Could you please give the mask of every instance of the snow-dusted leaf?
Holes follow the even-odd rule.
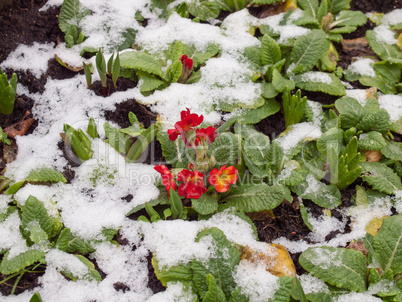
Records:
[[[62,31],[66,33],[71,25],[79,26],[79,22],[86,16],[91,14],[91,11],[86,8],[81,4],[79,0],[64,0],[60,10],[59,19],[59,26]]]
[[[386,146],[386,142],[382,134],[376,131],[371,131],[363,135],[360,135],[358,143],[359,143],[359,148],[365,150],[379,150],[385,147]]]
[[[120,66],[123,68],[127,68],[134,69],[158,76],[163,80],[168,81],[168,77],[166,75],[163,71],[159,62],[150,55],[144,52],[134,51],[126,52],[120,54]]]
[[[310,272],[314,276],[332,285],[342,288],[349,289],[353,291],[362,292],[366,290],[366,286],[365,282],[367,269],[365,256],[360,252],[352,249],[325,247],[316,247],[314,248],[310,248],[302,253],[299,259],[299,261],[303,268]]]
[[[205,295],[202,301],[203,302],[225,302],[227,301],[224,293],[220,287],[217,284],[213,275],[209,274],[206,278],[207,282],[208,290]]]
[[[0,272],[4,275],[9,275],[18,272],[26,267],[31,265],[37,262],[44,262],[45,254],[44,252],[39,250],[31,249],[16,256],[8,260],[9,252],[6,253],[3,258],[0,265]]]
[[[402,59],[402,54],[401,52],[396,45],[389,44],[383,41],[379,41],[376,36],[375,32],[371,30],[367,30],[369,31],[366,31],[366,37],[370,46],[375,53],[383,60],[386,60],[390,58],[398,59]]]
[[[276,43],[275,40],[268,35],[264,35],[261,42],[261,61],[263,65],[273,65],[277,62],[281,60],[281,51],[279,47]]]
[[[393,271],[393,274],[398,274],[402,273],[402,214],[393,216],[384,219],[380,229],[377,234],[374,238],[373,244],[374,248],[373,258],[379,263],[384,273],[390,269]]]
[[[24,236],[30,236],[30,231],[25,229],[32,223],[37,223],[43,231],[47,234],[48,238],[52,235],[53,225],[52,218],[48,214],[46,209],[41,201],[32,196],[29,196],[25,203],[25,204],[22,208],[21,220],[22,222],[22,230],[24,230]]]
[[[71,238],[66,249],[66,252],[69,253],[75,253],[77,252],[83,255],[85,255],[95,251],[95,250],[91,245],[90,243],[86,241],[79,237],[75,236],[71,236]]]
[[[203,194],[200,198],[196,199],[192,199],[192,205],[195,210],[200,214],[202,215],[206,215],[214,213],[218,208],[218,200],[215,198],[207,194]]]
[[[317,30],[312,30],[309,34],[300,37],[295,41],[294,46],[290,55],[290,64],[294,64],[295,68],[301,65],[303,66],[300,72],[303,73],[311,70],[316,64],[323,54],[328,48],[328,41],[324,32],[321,30],[315,29]],[[305,0],[307,3],[314,0]],[[314,1],[318,2],[317,0]]]
[[[157,89],[166,83],[155,76],[145,72],[138,72],[138,74],[141,80],[142,80],[139,88],[140,88],[141,93],[149,92]]]
[[[283,202],[282,201],[287,197],[288,189],[281,185],[268,186],[268,185],[264,183],[258,184],[245,184],[232,188],[229,193],[219,201],[226,202],[230,206],[234,206],[238,211],[252,212],[256,212],[260,211],[273,209]]]
[[[207,276],[211,274],[219,285],[227,299],[235,287],[235,282],[232,273],[235,266],[239,263],[241,254],[237,248],[229,241],[227,239],[224,233],[220,229],[213,227],[214,228],[205,229],[198,233],[195,241],[198,242],[205,237],[212,237],[213,243],[216,248],[216,256],[209,258],[209,262],[205,264],[192,259],[191,268],[193,271],[193,281],[196,288],[201,299],[203,299],[205,295],[208,291]]]
[[[386,141],[386,146],[381,149],[381,153],[386,157],[393,160],[402,162],[402,142]]]
[[[316,91],[326,93],[332,95],[341,96],[345,95],[345,88],[338,77],[332,73],[316,72],[308,72],[308,73],[296,75],[293,79],[297,87],[309,91]]]
[[[183,53],[193,60],[193,69],[195,69],[202,64],[207,60],[212,57],[216,55],[219,51],[219,45],[211,43],[207,45],[205,49],[201,51],[201,50],[197,49],[194,45],[191,45],[183,44]]]
[[[280,106],[278,102],[273,98],[268,98],[270,99],[265,99],[265,103],[262,106],[255,109],[249,109],[243,110],[241,116],[239,116],[238,121],[239,123],[246,124],[255,124],[268,117],[276,113],[280,110]]]
[[[284,276],[280,276],[282,277],[279,277],[279,287],[278,289],[275,293],[273,297],[268,300],[270,302],[285,302],[289,301],[295,277]]]
[[[338,188],[334,184],[328,185],[323,183],[316,180],[313,175],[308,175],[305,181],[299,185],[291,188],[293,192],[300,196],[304,199],[309,199],[315,203],[319,206],[329,209],[333,209],[341,204],[341,194]]]
[[[70,240],[71,238],[71,233],[69,228],[64,228],[60,233],[58,238],[56,242],[56,248],[57,248],[62,251],[66,251],[67,248]]]
[[[201,20],[206,21],[217,18],[220,12],[220,5],[216,2],[212,2],[208,0],[194,0],[190,2],[192,3],[188,3],[188,9],[189,13],[196,17],[197,17]]]
[[[156,275],[158,279],[162,284],[162,285],[166,287],[168,282],[175,282],[179,281],[180,282],[191,281],[193,276],[193,274],[189,264],[185,265],[180,265],[171,267],[169,270],[161,270],[155,257],[152,257],[152,265],[154,269]]]
[[[396,191],[402,189],[401,179],[391,168],[387,167],[384,163],[376,162],[365,162],[361,164],[362,166],[362,179],[370,185],[376,190],[389,194],[393,194]]]
[[[55,183],[59,182],[66,183],[67,181],[63,175],[59,172],[56,170],[52,168],[42,168],[40,169],[31,171],[28,176],[25,180],[29,182],[50,182]]]

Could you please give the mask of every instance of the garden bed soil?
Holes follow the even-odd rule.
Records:
[[[65,38],[58,26],[58,18],[59,8],[54,7],[42,12],[38,10],[45,4],[47,0],[14,0],[13,4],[4,7],[0,14],[0,27],[3,33],[0,37],[0,64],[20,44],[31,45],[35,42],[42,43],[52,43],[56,45]],[[291,204],[285,201],[268,215],[261,217],[251,216],[257,228],[259,239],[266,242],[271,242],[276,238],[284,236],[290,240],[303,240],[310,241],[307,237],[309,230],[303,223],[296,201]],[[48,64],[48,71],[38,79],[29,72],[16,71],[19,83],[23,84],[32,93],[43,92],[48,78],[61,80],[73,77],[76,73],[58,64],[53,58]],[[146,106],[142,105],[131,99],[116,106],[116,110],[105,112],[105,118],[116,123],[123,127],[129,126],[128,115],[130,111],[134,112],[146,128],[156,121],[156,115]],[[345,68],[352,62],[353,57],[370,55],[370,49],[357,39],[365,36],[366,30],[372,29],[374,24],[369,21],[366,25],[361,26],[354,33],[343,36],[347,40],[353,41],[343,45],[339,43],[335,45],[340,55],[338,66]],[[365,12],[389,12],[396,8],[402,8],[402,0],[352,0],[351,9]],[[33,101],[24,95],[18,95],[16,101],[14,113],[9,116],[0,115],[0,126],[4,128],[20,121],[26,112],[32,109]],[[273,139],[286,129],[282,113],[278,113],[258,123],[256,128]],[[32,274],[28,273],[21,279],[15,292],[17,294],[38,285],[38,279],[43,273]],[[9,153],[18,152],[15,142],[11,147],[5,146],[0,148],[0,168],[2,171],[12,158]],[[149,273],[149,286],[155,293],[165,290],[155,275],[150,261],[151,254],[147,257]],[[336,217],[343,208],[351,205],[351,197],[355,194],[354,190],[347,189],[342,191],[342,205],[332,214]],[[320,93],[308,93],[308,98],[324,104],[332,104],[336,98]],[[155,147],[156,151],[148,154],[154,154],[152,159],[149,155],[144,163],[157,164],[164,161],[159,143],[156,142]],[[9,295],[15,280],[14,278],[0,285],[0,292],[4,295]],[[305,201],[306,206],[310,208],[313,215],[320,215],[323,210],[311,202]],[[133,87],[131,82],[119,78],[119,90],[123,90]],[[305,271],[298,263],[298,254],[291,254],[299,275]],[[63,173],[70,182],[74,177],[74,173],[69,165]],[[116,291],[122,291],[129,290],[124,284],[115,284]],[[257,16],[264,8],[253,9],[252,13]],[[101,85],[95,82],[92,89],[97,92]],[[59,147],[65,152],[64,143],[60,140]],[[125,244],[118,235],[115,239],[121,244]],[[327,240],[333,238],[337,232],[329,234]],[[5,69],[6,74],[10,77],[13,71]],[[35,127],[35,122],[27,133],[31,133]],[[360,84],[354,84],[358,89]],[[114,93],[112,88],[108,93]],[[346,227],[345,232],[351,231]],[[0,281],[4,278],[1,274]]]

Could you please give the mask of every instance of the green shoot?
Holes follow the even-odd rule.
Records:
[[[13,73],[10,83],[9,83],[7,79],[7,75],[0,70],[0,113],[6,115],[12,114],[14,109],[15,96],[16,96],[17,77],[15,73]]]
[[[298,90],[295,95],[290,96],[290,89],[286,88],[284,92],[282,97],[285,122],[285,126],[287,127],[293,124],[299,123],[304,116],[307,99],[306,97],[301,98],[301,92],[302,91]]]
[[[101,80],[102,86],[103,87],[107,87],[107,77],[106,62],[102,52],[100,48],[96,56],[96,66]]]

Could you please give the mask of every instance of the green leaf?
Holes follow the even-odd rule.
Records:
[[[351,0],[328,0],[328,10],[332,15],[336,15],[341,11],[350,9],[350,4]]]
[[[284,78],[277,69],[273,69],[272,78],[272,83],[276,90],[280,92],[283,92],[286,88],[287,87],[291,90],[293,90],[295,88],[295,84],[293,80],[289,80]]]
[[[23,180],[25,181],[21,181],[13,184],[7,189],[6,194],[8,195],[12,195],[16,193],[25,183],[27,181]]]
[[[240,145],[241,143],[239,138],[236,134],[225,132],[227,133],[221,133],[210,146],[208,152],[208,156],[211,157],[213,156],[215,159],[216,165],[221,166],[226,165],[231,166],[235,166],[241,158],[241,149]]]
[[[387,167],[384,163],[374,162],[365,162],[361,164],[362,166],[362,170],[363,174],[362,179],[370,185],[376,190],[389,194],[393,194],[396,191],[402,189],[401,179],[391,168]]]
[[[159,89],[166,83],[155,76],[151,74],[144,72],[138,72],[138,74],[142,82],[140,85],[140,92],[143,93],[149,92],[154,90]]]
[[[314,226],[310,223],[309,219],[311,218],[310,214],[307,210],[303,202],[300,202],[300,211],[304,224],[312,231],[314,231]]]
[[[315,18],[317,17],[316,13],[319,5],[318,2],[318,0],[298,0],[297,2],[298,6],[306,12],[311,16]]]
[[[87,132],[90,137],[94,139],[97,138],[98,138],[97,126],[95,122],[94,118],[91,117],[89,120],[87,128]]]
[[[308,302],[308,301],[303,289],[299,280],[297,277],[295,277],[294,282],[294,286],[292,292],[292,297],[302,302]],[[325,302],[327,302],[326,300]]]
[[[170,201],[172,214],[172,218],[175,219],[179,218],[182,216],[183,210],[183,206],[182,201],[177,192],[172,188],[170,188]]]
[[[324,164],[327,162],[327,158],[325,155],[318,151],[315,141],[310,141],[303,143],[301,152],[293,158],[299,162],[303,169],[310,172],[314,175],[316,179],[320,179],[324,177],[326,173],[323,169]]]
[[[158,131],[157,136],[158,141],[161,143],[162,153],[165,159],[166,163],[171,165],[175,168],[187,168],[190,162],[194,161],[193,156],[190,152],[191,152],[185,145],[181,138],[177,138],[175,141],[171,141],[167,132],[162,131]]]
[[[315,29],[308,34],[300,37],[295,41],[294,46],[290,55],[290,64],[294,64],[295,67],[292,69],[297,69],[301,64],[303,67],[300,72],[303,73],[311,70],[317,63],[323,54],[328,48],[329,41],[328,43],[325,33],[321,30]],[[310,5],[310,1],[317,2],[317,6],[319,1],[315,0],[303,0],[303,2],[308,2]]]
[[[366,258],[361,252],[351,249],[324,247],[315,247],[304,251],[299,258],[299,261],[303,268],[310,272],[314,276],[332,285],[342,288],[346,288],[353,291],[362,292],[366,290],[366,286],[365,282],[366,276]]]
[[[25,204],[22,208],[21,220],[22,222],[22,228],[26,237],[30,237],[30,231],[25,231],[26,228],[31,224],[35,222],[39,224],[40,227],[47,235],[49,239],[51,235],[53,228],[53,223],[52,219],[48,214],[46,209],[41,201],[32,196],[29,196],[25,203]]]
[[[77,252],[83,255],[85,255],[94,252],[95,250],[88,242],[83,240],[82,238],[75,236],[71,236],[70,240],[66,249],[66,252],[69,253],[75,253]]]
[[[339,99],[335,102],[335,107],[338,111],[340,115],[341,127],[345,130],[356,126],[356,124],[360,121],[364,114],[363,108],[359,102],[356,99],[348,97],[344,97]]]
[[[347,26],[351,26],[355,27],[363,25],[367,22],[367,18],[363,12],[359,11],[343,10],[345,11],[341,11],[335,18],[334,21],[330,24],[330,28],[337,27]]]
[[[357,130],[361,130],[365,132],[372,131],[377,131],[383,133],[384,133],[388,132],[391,126],[389,113],[384,109],[379,109],[374,112],[363,116],[362,117],[359,123],[356,124],[356,128]]]
[[[264,35],[261,42],[261,63],[264,65],[273,65],[277,62],[281,60],[281,51],[279,47],[276,43],[274,39],[273,39],[268,35]]]
[[[120,62],[119,53],[117,53],[116,57],[113,62],[112,73],[112,80],[115,88],[117,88],[116,81],[117,83],[117,79],[120,75],[120,70],[121,70],[120,66]]]
[[[373,258],[377,261],[384,272],[388,271],[390,268],[394,274],[398,274],[402,273],[402,214],[392,216],[384,219],[380,229],[377,234],[374,238],[373,244],[374,248]]]
[[[208,21],[212,19],[216,19],[218,16],[220,12],[220,7],[218,3],[216,2],[212,2],[208,0],[198,0],[196,1],[194,0],[190,3],[188,3],[188,10],[190,14],[198,18],[203,21]]]
[[[268,98],[270,99],[265,99],[264,105],[255,109],[248,109],[242,110],[241,116],[239,116],[237,121],[240,123],[245,124],[255,124],[268,117],[276,113],[280,110],[280,104],[273,98]]]
[[[35,292],[31,298],[29,302],[43,302],[39,293],[37,292]]]
[[[32,182],[50,182],[55,183],[59,182],[66,183],[67,181],[63,175],[59,172],[52,168],[42,168],[40,169],[31,171],[25,181]]]
[[[169,67],[167,71],[167,73],[171,83],[175,83],[178,82],[179,79],[182,74],[182,64],[180,60],[176,60],[178,61],[174,61]]]
[[[396,45],[392,45],[385,42],[381,41],[378,40],[374,31],[370,30],[369,30],[367,31],[366,32],[366,37],[371,48],[382,60],[386,60],[392,58],[397,59],[401,59],[402,57],[402,53],[401,53]]]
[[[180,265],[169,268],[169,270],[161,270],[156,259],[155,260],[155,256],[153,256],[152,259],[152,265],[154,269],[155,273],[155,274],[160,282],[161,282],[163,286],[167,287],[167,283],[170,282],[180,282],[191,281],[193,277],[193,273],[191,269],[189,264],[185,265]]]
[[[218,210],[218,200],[210,195],[204,194],[198,199],[192,199],[192,205],[193,207],[199,214],[204,215],[208,215],[213,213]]]
[[[300,122],[305,113],[306,106],[307,102],[307,97],[301,98],[301,92],[302,91],[298,90],[295,95],[290,95],[290,89],[285,89],[282,96],[284,116],[285,120],[285,126],[286,128],[292,124],[296,124]]]
[[[220,200],[220,202],[226,202],[229,206],[233,206],[239,211],[252,212],[256,212],[260,211],[273,209],[281,204],[287,194],[287,188],[281,185],[268,186],[268,185],[264,183],[258,184],[244,184],[236,187],[232,187],[230,191],[225,197]]]
[[[336,154],[340,154],[341,151],[343,151],[343,130],[336,128],[331,128],[331,129],[321,135],[317,140],[317,149],[323,154],[327,154],[330,148],[332,147],[336,150]]]
[[[25,252],[21,253],[14,257],[8,260],[9,252],[8,250],[2,259],[0,266],[0,272],[4,275],[9,275],[18,272],[27,267],[37,262],[45,262],[45,252],[38,250],[32,249]]]
[[[333,209],[341,204],[341,194],[338,188],[334,184],[327,185],[316,180],[313,175],[308,175],[305,181],[299,185],[291,188],[293,192],[294,192],[300,196],[304,199],[310,199],[319,206],[329,209]]]
[[[191,268],[193,271],[193,281],[196,288],[201,299],[203,299],[209,289],[206,278],[210,274],[214,277],[217,282],[227,298],[229,298],[231,293],[235,287],[235,283],[232,274],[236,265],[239,263],[241,254],[238,249],[234,247],[232,243],[228,241],[224,233],[220,229],[213,227],[214,228],[205,229],[198,233],[195,241],[198,242],[205,237],[212,237],[213,243],[216,249],[216,256],[211,257],[206,264],[192,260],[191,264]]]
[[[60,233],[58,238],[56,242],[56,248],[58,248],[60,250],[65,252],[69,244],[69,242],[71,238],[71,233],[69,228],[64,228]]]
[[[257,131],[249,136],[244,137],[243,150],[245,153],[256,166],[261,167],[266,166],[269,162],[269,155],[268,153],[270,145],[270,141],[269,137],[262,133]]]
[[[296,86],[302,89],[309,91],[313,91],[326,93],[332,95],[341,96],[346,95],[345,88],[339,78],[335,75],[331,73],[317,72],[313,71],[310,72],[294,76],[293,80],[294,80]]]
[[[86,16],[91,14],[91,11],[85,7],[77,0],[64,0],[60,10],[59,18],[58,19],[59,23],[59,27],[65,34],[71,25],[79,26],[79,22]]]
[[[402,142],[386,141],[386,146],[381,149],[381,153],[386,157],[393,160],[402,162]]]
[[[386,142],[382,134],[376,131],[371,131],[366,133],[359,136],[359,148],[363,150],[379,150],[385,147],[386,146]]]
[[[227,301],[232,302],[249,302],[249,298],[243,294],[241,292],[241,288],[239,287],[234,291],[232,292],[229,300]]]
[[[95,268],[94,264],[82,255],[73,255],[88,268],[88,272],[81,278],[80,278],[76,276],[71,272],[67,269],[68,270],[64,270],[61,272],[69,278],[75,281],[79,280],[98,281],[98,282],[103,280],[100,274]]]
[[[279,284],[280,286],[278,290],[277,290],[272,298],[267,301],[272,302],[285,302],[289,301],[295,277],[284,276],[280,276],[282,277],[279,277]]]
[[[120,132],[120,130],[105,122],[103,126],[105,131],[105,134],[108,139],[108,143],[118,152],[120,153],[127,154],[128,151],[131,143],[129,137],[125,134]]]
[[[205,295],[202,301],[205,302],[226,302],[226,298],[224,293],[220,287],[217,284],[213,275],[209,274],[206,278],[207,280],[208,290]]]
[[[187,55],[188,57],[193,59],[193,70],[197,69],[197,68],[207,60],[212,57],[216,55],[219,51],[219,45],[210,43],[212,44],[208,44],[206,48],[202,50],[197,49],[194,45],[190,45],[184,44],[183,47],[183,53]]]
[[[134,69],[151,74],[158,76],[165,81],[169,80],[166,74],[163,72],[162,67],[159,62],[150,55],[144,52],[130,51],[132,52],[125,52],[120,55],[120,66],[124,68],[129,68]]]
[[[324,16],[325,17],[327,15],[328,9],[328,4],[327,0],[322,0],[320,4],[318,9],[317,10],[317,15],[316,20],[321,23]]]

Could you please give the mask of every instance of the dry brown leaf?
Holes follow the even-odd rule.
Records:
[[[366,249],[364,244],[362,240],[357,240],[359,241],[354,241],[349,244],[346,248],[347,249],[352,249],[362,252],[366,257],[368,254],[368,250]]]
[[[382,224],[384,218],[388,216],[384,216],[381,218],[375,218],[371,220],[365,229],[367,233],[372,234],[370,235],[375,236],[380,228]]]
[[[382,154],[380,151],[366,150],[363,151],[367,162],[379,162],[381,160]]]
[[[254,221],[263,220],[273,220],[276,218],[272,210],[263,210],[265,211],[255,212],[251,212],[247,213],[247,215],[250,219]]]
[[[253,251],[250,247],[246,246],[242,249],[242,253],[241,260],[245,260],[260,265],[265,265],[265,269],[274,275],[279,277],[284,276],[296,276],[296,271],[294,263],[285,247],[275,244],[267,244],[266,252],[257,252]]]

